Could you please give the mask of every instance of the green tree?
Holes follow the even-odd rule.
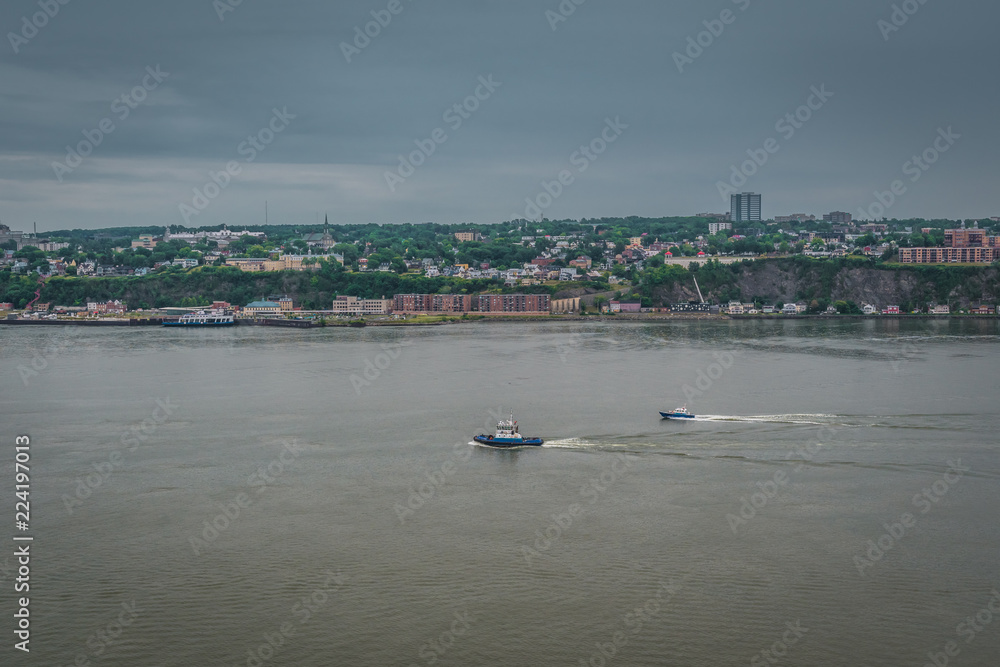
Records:
[[[336,254],[343,256],[345,264],[354,264],[360,257],[360,253],[357,247],[354,245],[346,243],[341,243],[334,246],[333,251]]]

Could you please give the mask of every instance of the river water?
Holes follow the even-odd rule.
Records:
[[[476,324],[439,327],[295,330],[248,327],[214,330],[0,327],[0,435],[9,526],[0,558],[6,638],[0,651],[26,665],[224,665],[834,665],[996,665],[1000,648],[1000,607],[1000,463],[995,418],[1000,363],[997,322],[991,321],[810,321]],[[14,576],[14,436],[31,437],[30,657],[13,650]],[[543,448],[499,452],[469,444],[513,408],[523,433],[546,438]],[[689,422],[662,421],[657,413],[686,403],[699,418]]]

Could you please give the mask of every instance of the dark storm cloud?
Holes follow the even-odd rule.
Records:
[[[991,31],[1000,9],[985,0],[888,3],[852,0],[833,3],[751,0],[699,2],[517,0],[469,2],[420,0],[281,3],[247,0],[225,12],[226,0],[184,0],[167,3],[70,0],[42,22],[38,0],[11,0],[0,9],[4,34],[0,126],[0,219],[16,228],[50,228],[184,223],[179,207],[234,160],[241,170],[190,224],[258,223],[267,199],[275,222],[313,222],[319,210],[339,222],[500,221],[525,211],[526,203],[566,169],[575,177],[544,213],[549,217],[688,214],[727,209],[718,185],[774,138],[779,147],[741,188],[764,193],[765,215],[859,209],[899,178],[909,187],[885,214],[891,217],[969,217],[999,214],[993,197],[997,50]],[[932,145],[942,127],[962,136],[913,183],[902,165]],[[810,101],[811,89],[824,87],[833,94],[789,135],[775,123]],[[617,117],[628,128],[593,161],[577,153]],[[102,141],[78,166],[61,173],[52,163],[68,161],[66,148],[85,140],[84,131]],[[295,117],[260,151],[245,142],[267,128],[276,108]],[[418,148],[417,142],[435,149],[403,182],[385,178]],[[378,17],[386,24],[367,42],[356,33]],[[500,84],[484,97],[480,76]],[[430,139],[439,128],[447,140]]]

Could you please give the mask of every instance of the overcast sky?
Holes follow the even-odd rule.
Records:
[[[729,211],[724,187],[753,151],[764,165],[748,163],[739,190],[763,193],[764,216],[868,210],[899,179],[886,217],[996,217],[1000,41],[996,37],[1000,6],[993,0],[896,0],[857,0],[812,3],[799,0],[582,0],[533,0],[289,0],[68,1],[6,0],[0,6],[0,101],[0,222],[23,230],[128,225],[262,224],[267,200],[270,223],[304,224],[328,213],[331,223],[499,222],[516,217],[664,216]],[[926,151],[933,164],[906,164]],[[59,9],[52,18],[41,13],[48,2]],[[67,145],[90,155],[67,156]],[[777,125],[789,112],[800,119]]]

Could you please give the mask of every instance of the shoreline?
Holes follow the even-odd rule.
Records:
[[[909,320],[917,321],[958,319],[967,320],[996,321],[1000,316],[996,315],[955,314],[841,315],[814,314],[788,315],[773,314],[743,315],[715,315],[700,313],[684,313],[670,314],[661,313],[657,314],[620,314],[612,316],[598,315],[531,315],[489,316],[472,319],[455,318],[431,322],[383,321],[322,323],[306,320],[280,320],[276,319],[236,320],[236,326],[260,326],[305,329],[385,327],[420,327],[488,323],[561,322],[630,322],[634,323],[705,322],[744,320],[779,321],[804,320],[850,321]],[[19,326],[46,326],[137,327],[162,326],[165,318],[131,318],[127,319],[92,319],[75,321],[71,319],[44,320],[24,319],[0,319],[0,325]],[[219,327],[188,327],[193,328],[223,328]]]

